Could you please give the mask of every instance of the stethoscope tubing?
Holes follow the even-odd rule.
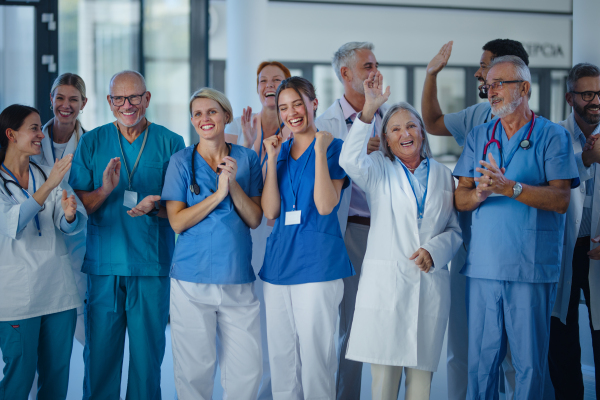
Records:
[[[483,156],[483,160],[485,161],[487,153],[488,148],[490,144],[495,143],[498,148],[500,156],[500,166],[503,167],[503,161],[502,148],[501,144],[499,140],[495,138],[495,132],[498,125],[501,121],[500,117],[494,125],[491,137],[484,147]],[[530,139],[534,126],[536,117],[534,112],[532,110],[532,123],[529,130],[526,138],[522,140],[519,145],[522,149],[526,150],[531,147],[531,143]]]

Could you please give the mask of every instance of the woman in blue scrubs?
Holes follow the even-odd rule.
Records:
[[[221,372],[221,382],[227,398],[256,400],[262,374],[262,354],[260,332],[259,302],[253,291],[254,272],[251,264],[252,246],[250,231],[258,226],[262,220],[261,195],[263,186],[261,170],[256,153],[252,150],[225,142],[224,127],[233,120],[231,106],[225,95],[213,89],[204,88],[194,93],[190,101],[191,122],[199,136],[200,142],[172,155],[166,174],[162,197],[166,202],[169,221],[175,232],[179,234],[171,266],[171,328],[176,388],[179,399],[212,399],[217,353]]]
[[[262,201],[262,206],[267,218],[276,220],[272,234],[268,238],[264,263],[259,275],[265,283],[264,291],[267,320],[267,332],[272,381],[273,398],[288,400],[310,398],[335,399],[336,354],[334,340],[339,305],[343,294],[343,278],[355,275],[344,244],[337,216],[337,212],[342,193],[350,182],[338,161],[343,142],[327,132],[317,130],[314,122],[318,103],[312,83],[300,77],[291,77],[282,82],[276,93],[276,102],[280,119],[293,134],[293,140],[283,142],[281,135],[269,137],[264,143],[268,156],[268,164]]]
[[[32,386],[34,375],[38,370],[37,399],[66,399],[69,376],[69,367],[77,315],[76,308],[81,305],[64,237],[82,231],[87,221],[85,210],[63,179],[70,169],[73,156],[68,154],[51,168],[30,162],[30,157],[39,154],[44,136],[38,110],[20,105],[11,105],[0,113],[0,279],[0,347],[5,365],[3,370],[4,376],[0,383],[0,399],[26,399]]]

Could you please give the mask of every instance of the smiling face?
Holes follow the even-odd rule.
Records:
[[[511,83],[493,89],[489,89],[488,94],[488,99],[491,105],[492,113],[501,118],[505,117],[513,113],[522,103],[527,92],[527,82]],[[486,82],[491,83],[501,81],[508,81],[519,80],[516,73],[515,68],[512,64],[506,63],[502,63],[494,66],[488,71]]]
[[[364,90],[363,83],[368,77],[371,72],[377,72],[378,68],[378,63],[373,52],[367,49],[360,49],[355,51],[355,65],[347,71],[347,78],[351,80],[351,85],[353,90],[363,95],[364,95]]]
[[[304,132],[310,127],[314,126],[314,114],[318,104],[317,98],[311,101],[305,94],[301,96],[293,89],[289,88],[281,91],[279,95],[279,99],[278,109],[281,121],[295,134]]]
[[[275,101],[275,96],[278,86],[285,78],[285,74],[279,67],[272,65],[268,65],[262,69],[258,77],[258,89],[257,89],[261,103],[265,107],[273,108],[276,106]]]
[[[41,141],[44,137],[41,128],[42,126],[39,114],[35,112],[31,112],[24,120],[23,123],[18,130],[9,130],[5,133],[8,137],[9,141],[9,151],[17,151],[26,156],[38,155],[41,151]]]
[[[57,120],[62,124],[72,124],[86,105],[88,99],[84,99],[78,89],[70,85],[61,85],[56,88],[53,94],[51,94],[50,98],[54,115]]]
[[[110,88],[110,94],[107,98],[110,106],[111,111],[120,124],[126,127],[133,127],[139,124],[144,119],[146,110],[149,104],[150,98],[150,92],[147,91],[144,83],[138,76],[130,73],[125,73],[115,77]],[[141,103],[137,105],[132,105],[127,99],[122,106],[113,106],[110,96],[120,96],[127,97],[133,95],[142,95]]]
[[[408,160],[412,160],[420,157],[423,140],[423,132],[419,121],[417,117],[407,110],[402,110],[395,113],[389,120],[386,130],[386,140],[393,154],[403,161]]]
[[[478,90],[479,88],[479,97],[483,99],[487,99],[487,94],[483,92],[481,88],[485,84],[487,76],[489,66],[492,61],[494,57],[494,54],[487,50],[485,50],[482,55],[480,61],[480,66],[474,75],[478,79],[479,83]]]
[[[192,114],[191,121],[196,131],[199,135],[200,139],[211,140],[224,135],[224,131],[226,123],[229,118],[228,114],[223,109],[217,101],[206,98],[196,98],[191,104]]]
[[[600,99],[596,95],[591,101],[587,102],[582,99],[580,94],[572,93],[567,93],[567,100],[581,120],[589,125],[597,125],[600,121]],[[600,91],[600,76],[598,77],[582,77],[576,81],[573,87],[573,91],[579,92],[592,91],[596,92]]]

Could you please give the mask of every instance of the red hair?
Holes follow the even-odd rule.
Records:
[[[265,67],[270,66],[274,66],[282,70],[284,74],[284,79],[291,77],[291,74],[289,70],[285,65],[280,62],[276,61],[264,61],[259,64],[259,65],[257,69],[257,87],[258,89],[259,81],[259,76],[261,72]]]

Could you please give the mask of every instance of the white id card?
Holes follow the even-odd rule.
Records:
[[[285,225],[296,225],[301,223],[301,210],[296,210],[298,211],[294,211],[286,212],[285,221]]]
[[[126,190],[125,189],[124,196],[124,200],[123,205],[128,208],[131,209],[135,207],[138,203],[137,202],[137,193],[132,191]]]

